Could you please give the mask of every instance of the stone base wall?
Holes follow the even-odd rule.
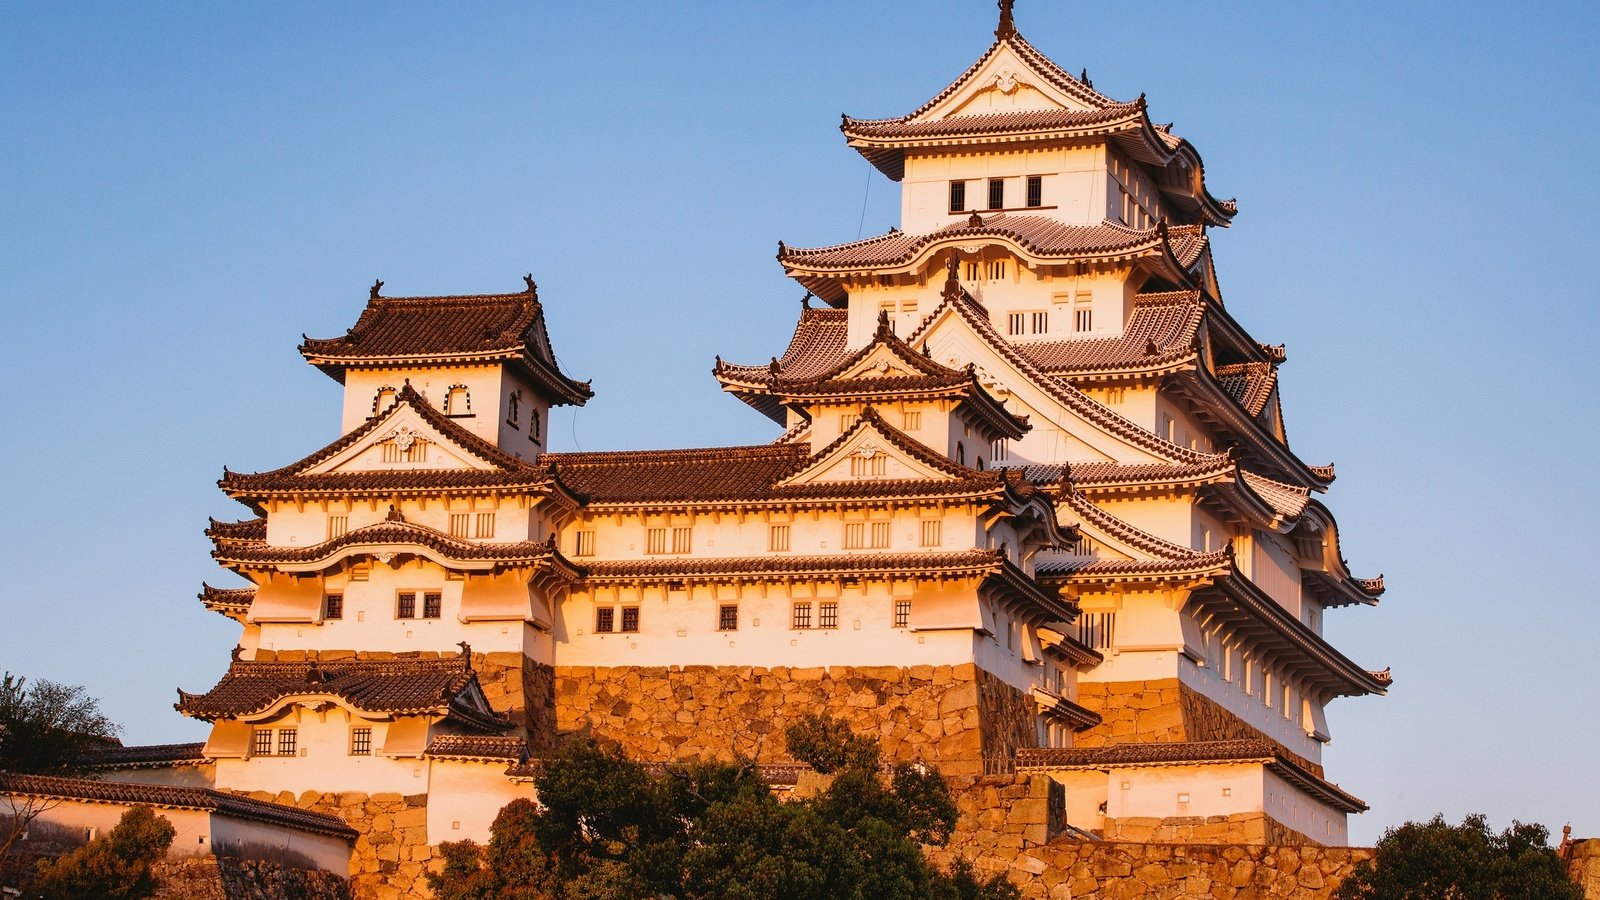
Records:
[[[1106,818],[1101,833],[1106,840],[1137,843],[1234,844],[1297,846],[1315,844],[1309,838],[1261,812],[1199,817],[1177,817],[1155,818],[1136,817]]]
[[[763,762],[787,761],[783,734],[788,724],[806,713],[825,712],[845,720],[857,732],[878,737],[886,762],[920,760],[937,766],[947,775],[977,775],[1008,757],[1019,746],[1034,746],[1031,712],[1023,728],[1023,694],[969,664],[952,666],[876,667],[556,667],[555,672],[557,727],[562,732],[588,731],[603,743],[618,746],[629,757],[650,763],[748,757]]]
[[[516,652],[472,653],[472,662],[487,701],[492,709],[506,715],[523,730],[531,748],[537,752],[553,744],[555,730],[554,669]],[[255,660],[296,662],[310,661],[433,659],[456,655],[431,651],[275,650],[256,650]]]
[[[443,865],[436,858],[427,838],[427,794],[403,795],[395,793],[368,794],[360,792],[323,793],[310,791],[297,796],[289,792],[251,792],[250,797],[341,817],[359,833],[351,853],[350,896],[355,900],[391,900],[430,896],[424,877],[425,872]]]
[[[946,864],[957,856],[969,859],[1007,856],[1027,847],[1041,847],[1065,831],[1066,817],[1065,791],[1061,784],[1044,775],[996,775],[992,776],[962,776],[946,778],[959,814],[956,827],[946,847],[929,853],[935,860]]]
[[[975,868],[983,875],[1004,874],[1028,900],[1195,900],[1202,898],[1225,900],[1327,899],[1358,862],[1373,857],[1372,849],[1283,846],[1194,845],[1078,841],[1062,837],[1044,846],[983,854],[973,858]],[[936,862],[948,862],[948,852],[931,853]]]
[[[1570,878],[1584,889],[1586,899],[1591,900],[1600,900],[1600,839],[1581,839],[1573,842],[1567,864],[1567,871]]]
[[[163,861],[154,868],[160,881],[154,900],[352,900],[347,879],[322,871],[296,869],[268,862],[207,856]]]
[[[1101,715],[1104,721],[1099,725],[1077,734],[1073,742],[1076,747],[1095,747],[1129,743],[1204,741],[1243,739],[1267,740],[1274,743],[1285,756],[1320,777],[1324,774],[1323,767],[1289,750],[1217,703],[1172,678],[1143,681],[1079,683],[1077,702]]]
[[[1036,701],[1030,696],[982,669],[976,669],[983,751],[985,762],[983,772],[991,774],[1010,773],[1015,770],[1015,757],[1017,749],[1039,747],[1037,722],[1039,715]]]

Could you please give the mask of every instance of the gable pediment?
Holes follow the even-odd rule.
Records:
[[[914,117],[913,121],[923,122],[940,120],[958,116],[1020,111],[1086,111],[1098,108],[1063,90],[1047,75],[1017,53],[1007,41],[996,45],[985,60],[955,85],[948,95]]]
[[[303,471],[304,475],[326,475],[365,472],[424,470],[487,470],[495,468],[429,422],[409,403],[399,403],[389,411],[361,438]]]
[[[778,483],[779,487],[838,482],[957,480],[967,473],[960,467],[883,423],[876,413],[869,409],[851,429],[830,445],[820,451],[800,470]]]

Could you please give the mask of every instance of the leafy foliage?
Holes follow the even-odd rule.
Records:
[[[1377,844],[1375,859],[1359,864],[1351,876],[1341,883],[1335,896],[1341,900],[1404,900],[1439,897],[1460,900],[1581,900],[1584,891],[1567,879],[1560,861],[1548,844],[1549,832],[1541,825],[1516,822],[1499,834],[1491,832],[1483,815],[1468,815],[1460,825],[1450,825],[1438,814],[1426,823],[1409,822],[1386,831]]]
[[[169,820],[156,815],[148,806],[135,806],[127,811],[111,831],[52,862],[43,863],[28,895],[46,900],[74,900],[91,897],[112,900],[135,900],[153,896],[158,884],[151,867],[164,857],[176,834]]]
[[[98,700],[87,695],[84,687],[64,685],[41,679],[29,687],[26,678],[7,673],[0,677],[0,770],[31,774],[63,775],[78,771],[90,750],[116,735],[120,729],[100,712]]]
[[[813,797],[780,803],[749,762],[668,767],[661,775],[583,740],[570,742],[544,764],[539,781],[540,804],[515,800],[496,817],[487,848],[468,841],[443,845],[444,870],[428,879],[439,900],[628,900],[644,897],[721,900],[870,898],[888,900],[1011,900],[1020,894],[1001,877],[982,882],[964,864],[945,874],[929,866],[919,844],[944,844],[954,826],[957,808],[937,771],[901,765],[886,780],[879,772],[877,742],[853,735],[842,722],[812,716],[789,729],[789,753],[835,778]]]

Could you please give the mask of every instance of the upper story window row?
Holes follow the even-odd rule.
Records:
[[[1043,176],[1035,175],[1022,177],[963,180],[952,180],[949,184],[949,212],[953,214],[977,210],[981,207],[969,205],[969,183],[986,186],[985,204],[982,209],[995,211],[1044,208]]]

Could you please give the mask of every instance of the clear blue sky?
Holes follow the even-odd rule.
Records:
[[[246,472],[279,466],[336,437],[339,389],[295,354],[299,335],[334,336],[354,322],[375,276],[395,295],[519,290],[524,271],[537,276],[563,365],[598,391],[590,406],[552,421],[557,450],[769,441],[773,426],[719,389],[708,373],[715,354],[749,363],[782,351],[802,294],[773,261],[776,243],[827,244],[897,225],[896,188],[842,144],[837,115],[898,116],[934,94],[988,46],[996,10],[988,0],[751,3],[261,4],[5,3],[0,10],[0,372],[8,400],[0,441],[10,466],[0,520],[0,668],[89,686],[135,742],[200,739],[204,728],[172,712],[173,688],[207,689],[224,668],[238,629],[192,599],[202,580],[233,583],[208,560],[205,519],[244,514],[213,486],[224,464]],[[1389,577],[1383,605],[1331,612],[1329,634],[1357,660],[1396,671],[1392,696],[1335,702],[1329,774],[1374,805],[1352,828],[1358,842],[1405,818],[1478,811],[1600,835],[1595,588],[1597,402],[1591,354],[1600,337],[1587,264],[1595,249],[1598,18],[1595,4],[1111,3],[1021,0],[1017,21],[1035,46],[1119,99],[1147,92],[1153,114],[1199,146],[1214,193],[1241,201],[1235,227],[1214,235],[1226,303],[1259,339],[1289,345],[1283,380],[1291,444],[1310,462],[1337,461],[1340,477],[1330,496],[1354,570]]]

